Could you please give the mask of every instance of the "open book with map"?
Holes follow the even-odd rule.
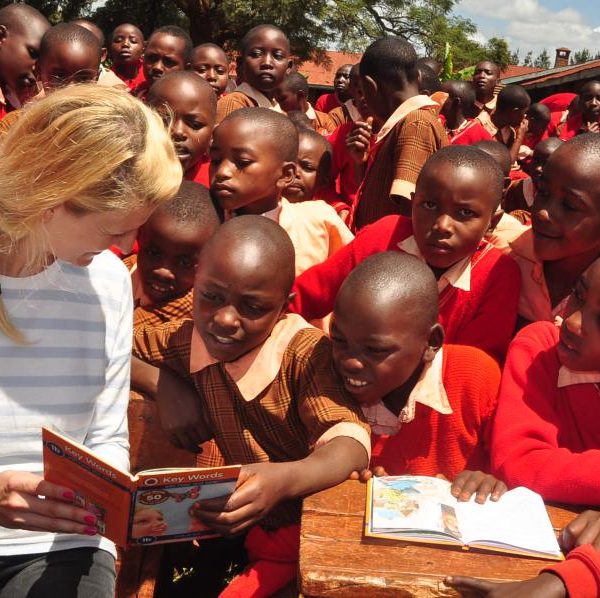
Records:
[[[555,534],[542,499],[539,495],[523,487],[516,488],[504,494],[498,502],[487,501],[482,505],[474,503],[474,497],[468,502],[458,502],[450,492],[451,484],[445,480],[431,477],[415,476],[387,476],[371,478],[368,484],[365,536],[459,546],[526,555],[530,557],[558,560],[563,559]]]

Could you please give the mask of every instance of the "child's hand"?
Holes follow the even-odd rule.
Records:
[[[559,539],[562,549],[567,552],[578,546],[587,544],[591,544],[596,550],[600,550],[600,512],[588,510],[580,514],[563,529]]]
[[[75,494],[69,489],[46,481],[41,477],[32,473],[17,471],[5,471],[0,474],[0,525],[7,528],[54,532],[75,533],[90,535],[94,536],[97,532],[95,525],[97,518],[91,513],[72,504]]]
[[[357,471],[352,472],[349,477],[350,480],[358,480],[363,483],[367,482],[370,479],[374,476],[379,477],[386,476],[388,475],[384,468],[380,466],[377,466],[372,469],[365,469],[359,472]]]
[[[451,494],[458,500],[462,502],[468,501],[475,492],[476,494],[475,503],[483,504],[488,497],[493,501],[498,501],[501,496],[507,491],[507,486],[493,476],[480,471],[473,471],[465,470],[456,477],[451,487]]]
[[[471,577],[451,576],[444,579],[445,584],[459,591],[462,595],[479,597],[500,598],[565,598],[567,594],[566,588],[559,576],[549,573],[543,573],[534,578],[520,582],[497,583],[476,579]]]
[[[346,145],[352,158],[353,158],[356,163],[361,164],[365,162],[368,156],[368,152],[370,148],[370,144],[372,133],[372,117],[369,117],[366,122],[356,121],[346,140]]]
[[[583,129],[587,132],[591,132],[596,133],[600,132],[600,124],[596,121],[592,122],[591,122],[584,124]]]
[[[289,479],[292,469],[289,463],[258,463],[243,466],[234,493],[228,497],[197,501],[194,515],[208,526],[225,536],[237,534],[244,531],[258,522],[276,505],[287,498],[287,491],[289,487]]]

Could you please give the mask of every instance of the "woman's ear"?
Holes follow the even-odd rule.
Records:
[[[443,327],[439,323],[435,323],[430,330],[428,340],[428,344],[423,355],[423,361],[428,362],[432,361],[439,350],[442,347],[445,335]]]

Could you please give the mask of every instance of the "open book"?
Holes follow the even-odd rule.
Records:
[[[487,501],[482,505],[474,503],[474,497],[468,502],[458,502],[450,492],[451,483],[432,477],[414,476],[373,477],[368,484],[365,536],[477,548],[556,560],[563,560],[563,557],[542,499],[539,495],[523,487],[516,488],[503,495],[498,502]]]
[[[112,466],[84,446],[54,431],[42,428],[44,468],[44,478],[48,481],[68,487],[76,493],[75,504],[96,515],[98,532],[123,547],[138,544],[144,545],[185,540],[199,537],[206,538],[218,535],[203,524],[193,515],[199,501],[231,495],[235,489],[241,466],[230,466],[206,469],[192,468],[147,470],[134,475]]]

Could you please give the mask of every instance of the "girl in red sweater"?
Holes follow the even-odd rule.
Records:
[[[452,491],[457,498],[467,501],[475,491],[480,503],[490,495],[496,501],[506,488],[504,484],[478,470],[488,470],[489,424],[495,408],[500,376],[498,365],[491,357],[474,347],[443,345],[444,330],[437,320],[438,311],[436,282],[429,268],[417,258],[397,252],[384,252],[368,258],[355,269],[341,287],[335,306],[331,328],[334,363],[346,389],[360,405],[371,428],[372,457],[370,466],[376,474],[442,475],[454,481]],[[369,479],[370,470],[360,474],[361,479]]]
[[[445,330],[447,343],[473,346],[485,351],[499,361],[503,360],[515,326],[520,283],[518,268],[510,258],[484,240],[485,233],[494,229],[503,212],[496,212],[503,193],[503,173],[492,157],[470,146],[452,146],[441,149],[428,160],[421,172],[412,201],[413,207],[412,220],[399,216],[388,216],[361,230],[355,239],[324,262],[309,269],[297,278],[294,288],[296,294],[290,309],[311,320],[324,317],[332,311],[336,295],[344,279],[365,258],[379,252],[391,250],[414,254],[428,265],[436,276],[439,295],[439,320]]]
[[[600,418],[600,260],[596,260],[579,278],[566,306],[564,320],[560,328],[549,322],[537,322],[523,329],[510,346],[502,381],[492,439],[492,469],[511,486],[526,486],[541,494],[545,500],[600,506],[600,429],[598,425]],[[448,583],[462,590],[477,590],[482,595],[531,596],[560,597],[594,598],[600,595],[600,518],[597,513],[585,512],[569,525],[563,538],[566,549],[576,546],[565,562],[547,568],[536,579],[518,584],[498,585],[472,579],[452,578]]]

